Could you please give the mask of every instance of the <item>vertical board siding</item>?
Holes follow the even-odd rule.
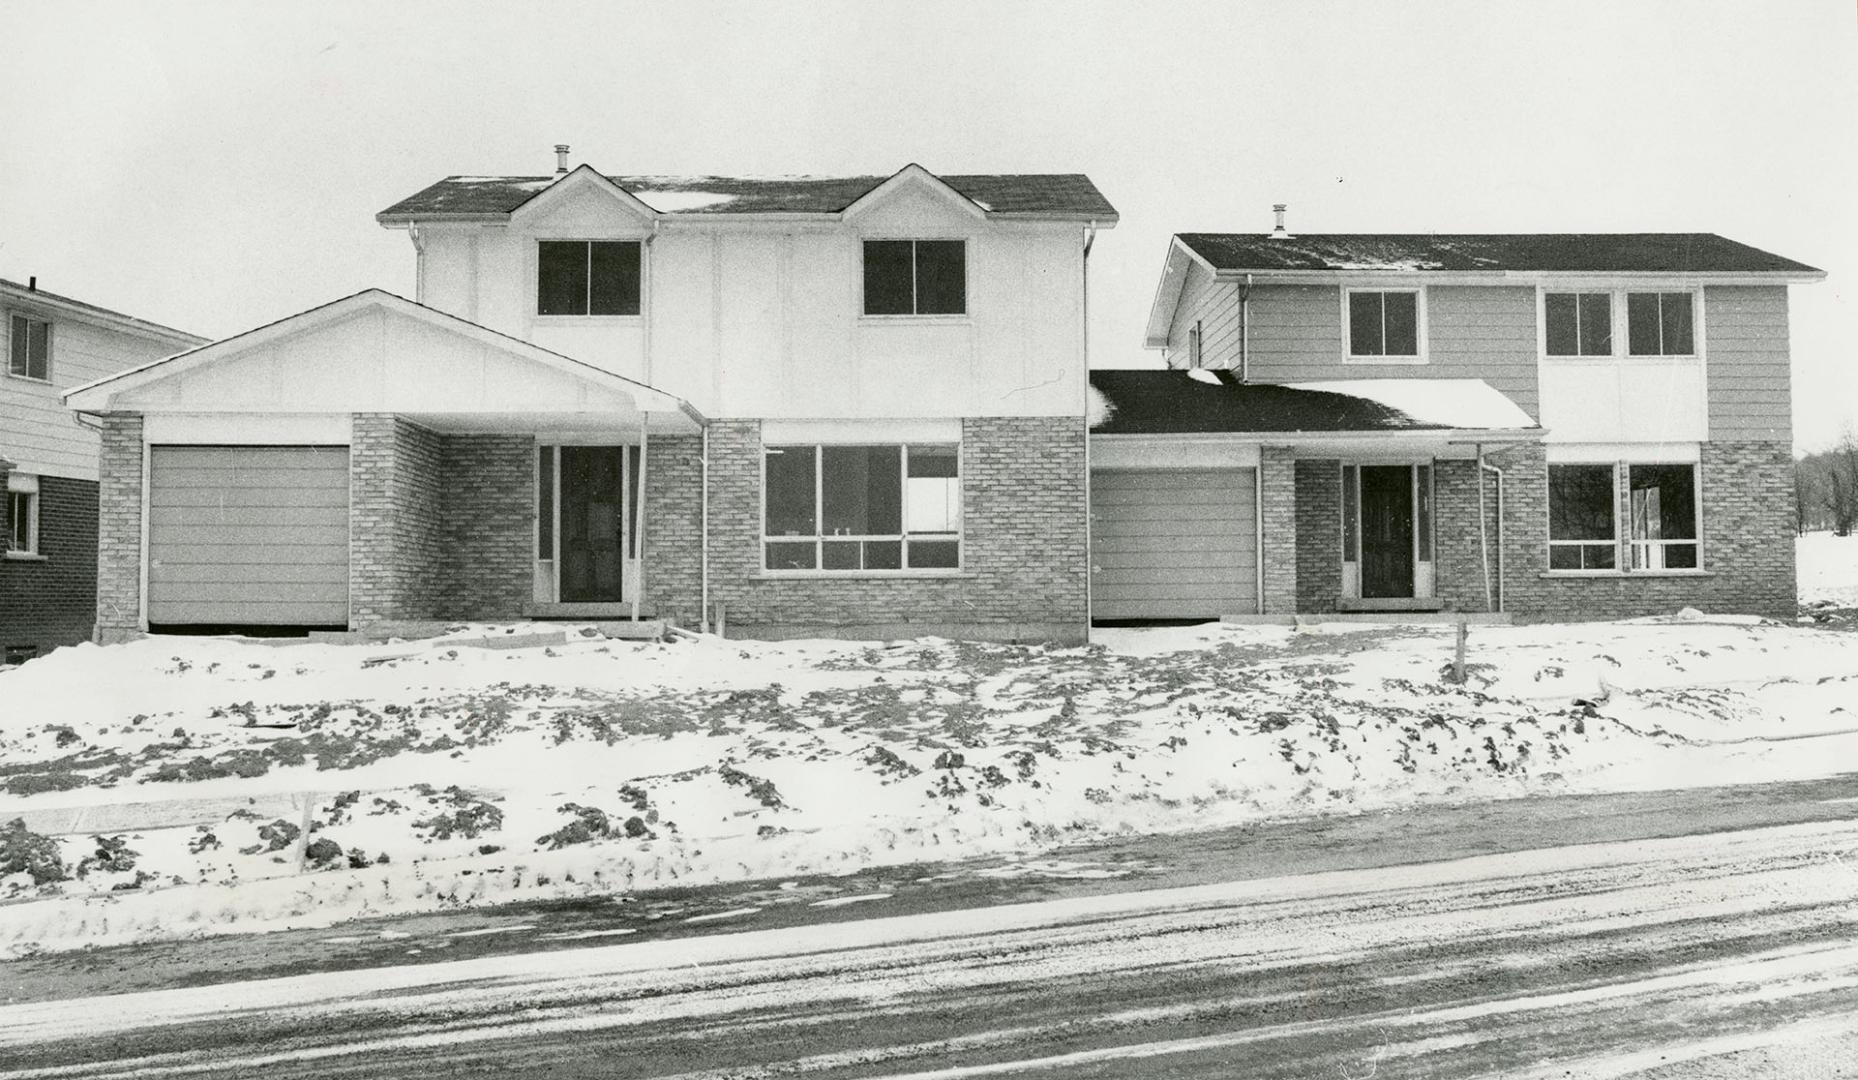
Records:
[[[1092,532],[1091,579],[1093,616],[1100,619],[1149,618],[1210,618],[1256,611],[1255,469],[1212,470],[1105,470],[1092,472],[1091,505]]]
[[[1714,440],[1755,440],[1788,442],[1792,440],[1788,302],[1786,286],[1709,286],[1704,291],[1705,348],[1710,437]]]
[[[148,500],[148,621],[153,624],[346,625],[348,620],[349,452],[342,447],[256,447],[152,446]]]

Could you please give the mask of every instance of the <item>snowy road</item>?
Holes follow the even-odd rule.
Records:
[[[1279,876],[810,926],[46,1002],[0,1007],[0,1077],[267,1076],[935,1077],[998,1076],[1635,1076],[1738,1075],[1814,1075],[1799,1064],[1858,1060],[1858,821],[1822,820],[1688,836],[1559,847],[1392,867]]]

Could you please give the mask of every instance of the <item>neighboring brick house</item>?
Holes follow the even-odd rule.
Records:
[[[1146,333],[1173,371],[1093,371],[1094,598],[1098,617],[1276,616],[1343,611],[1501,612],[1528,619],[1614,618],[1694,608],[1789,617],[1795,612],[1787,286],[1824,278],[1820,270],[1710,234],[1294,235],[1180,234],[1174,237]]]
[[[417,302],[371,290],[68,394],[70,407],[102,419],[103,502],[99,637],[107,642],[150,629],[338,628],[377,633],[435,620],[650,617],[747,636],[942,634],[1018,640],[1082,640],[1087,632],[1085,263],[1094,239],[1117,215],[1087,178],[1077,175],[936,176],[915,165],[887,177],[755,179],[608,176],[563,164],[553,177],[450,177],[378,214],[381,225],[408,231],[418,258]]]
[[[0,280],[0,350],[6,366],[0,370],[0,536],[6,537],[0,564],[0,649],[9,663],[90,638],[95,620],[98,510],[98,434],[61,405],[59,394],[66,388],[148,362],[203,341],[195,336],[38,289],[35,280],[24,284]]]

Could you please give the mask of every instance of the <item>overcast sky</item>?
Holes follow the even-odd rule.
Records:
[[[936,172],[1075,171],[1088,172],[1123,215],[1093,252],[1092,347],[1095,366],[1154,365],[1139,337],[1171,232],[1267,230],[1272,201],[1289,202],[1293,230],[1320,231],[1713,231],[1829,270],[1829,280],[1792,290],[1797,443],[1817,449],[1858,415],[1858,33],[1853,0],[1464,3],[842,3],[128,3],[0,2],[0,275],[218,337],[375,285],[411,296],[414,258],[405,234],[376,227],[373,213],[446,174],[552,172],[552,143],[571,142],[575,159],[611,173],[887,173],[913,160]]]

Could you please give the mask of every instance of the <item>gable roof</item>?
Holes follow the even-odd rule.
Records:
[[[1096,369],[1091,371],[1091,435],[1140,435],[1443,432],[1472,430],[1540,433],[1541,429],[1517,406],[1480,379],[1389,379],[1291,385],[1242,383],[1227,371],[1163,369]]]
[[[1407,271],[1623,273],[1763,273],[1820,274],[1816,268],[1710,233],[1334,234],[1275,236],[1269,234],[1179,233],[1176,238],[1215,271]]]
[[[710,216],[765,214],[837,215],[900,173],[888,175],[760,177],[629,175],[609,175],[605,178],[663,215]],[[908,166],[935,178],[992,216],[1092,220],[1106,226],[1117,221],[1117,213],[1089,179],[1081,174],[985,174],[939,175]],[[422,220],[499,220],[570,173],[550,176],[449,176],[381,211],[375,218],[384,225]]]
[[[27,303],[40,304],[110,328],[184,347],[204,343],[206,338],[144,319],[10,280],[0,279],[0,298],[8,298]]]
[[[65,391],[61,396],[68,408],[88,412],[108,411],[111,396],[237,354],[287,336],[342,320],[370,308],[381,308],[500,349],[564,373],[630,396],[642,411],[682,412],[700,425],[704,418],[688,403],[668,393],[578,359],[566,356],[374,287],[233,336],[113,374]]]

